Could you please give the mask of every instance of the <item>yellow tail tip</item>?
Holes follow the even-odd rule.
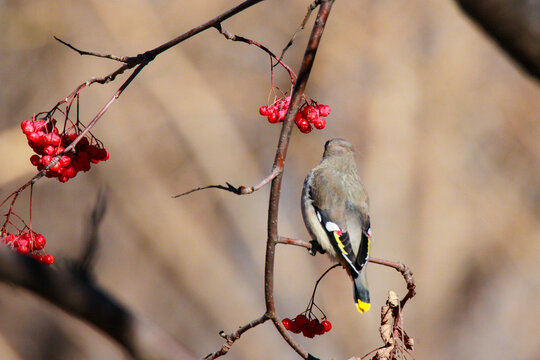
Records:
[[[360,300],[357,300],[357,302],[356,306],[358,310],[360,313],[364,313],[365,311],[369,311],[371,304],[369,303],[364,302]]]

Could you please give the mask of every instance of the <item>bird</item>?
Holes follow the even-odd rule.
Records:
[[[307,229],[313,239],[312,243],[321,252],[328,254],[333,261],[338,262],[344,267],[353,282],[353,295],[357,310],[362,314],[370,309],[370,297],[366,273],[366,269],[370,252],[371,235],[369,209],[369,198],[357,170],[354,149],[350,142],[337,138],[326,141],[322,159],[318,165],[309,172],[305,179],[302,192],[301,203],[303,219]]]

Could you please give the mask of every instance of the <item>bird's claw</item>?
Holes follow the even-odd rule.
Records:
[[[317,252],[323,254],[327,251],[324,251],[324,250],[316,240],[311,240],[310,242],[311,246],[311,250],[310,248],[309,251],[310,255],[315,256]]]

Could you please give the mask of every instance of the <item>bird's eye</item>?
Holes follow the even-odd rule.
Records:
[[[325,150],[326,151],[329,144],[331,140],[328,140],[325,144],[324,146]]]

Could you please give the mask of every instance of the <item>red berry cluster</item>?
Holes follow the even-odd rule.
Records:
[[[322,335],[332,329],[332,324],[327,320],[323,320],[321,323],[317,318],[309,319],[305,314],[300,314],[294,319],[285,318],[282,321],[283,326],[288,330],[296,334],[302,333],[306,338],[312,338],[316,335]]]
[[[69,133],[65,131],[61,134],[55,124],[55,120],[49,118],[46,120],[28,120],[21,123],[22,132],[27,136],[29,146],[37,153],[31,156],[30,161],[40,171],[44,169],[52,161],[54,157],[61,154],[78,136],[77,132]],[[76,176],[79,171],[88,171],[92,163],[96,164],[109,158],[109,154],[107,150],[97,144],[91,144],[91,140],[85,137],[79,141],[75,147],[75,152],[70,152],[62,155],[58,161],[47,171],[46,176],[52,178],[57,178],[61,182],[65,182]]]
[[[295,118],[295,122],[297,126],[302,133],[310,133],[313,127],[320,130],[326,126],[326,120],[322,117],[327,117],[330,113],[331,109],[329,105],[319,104],[312,100],[303,104],[297,113]],[[277,123],[282,122],[286,114],[290,104],[290,96],[282,98],[280,98],[274,101],[274,103],[268,106],[260,106],[259,111],[260,115],[266,116],[270,123]]]
[[[0,236],[0,241],[10,246],[14,250],[24,255],[28,255],[34,258],[40,262],[47,265],[53,264],[55,260],[53,256],[49,254],[41,255],[38,253],[46,246],[46,238],[41,234],[35,233],[32,231],[27,231],[17,234],[19,235],[12,234],[8,234],[4,236]]]

